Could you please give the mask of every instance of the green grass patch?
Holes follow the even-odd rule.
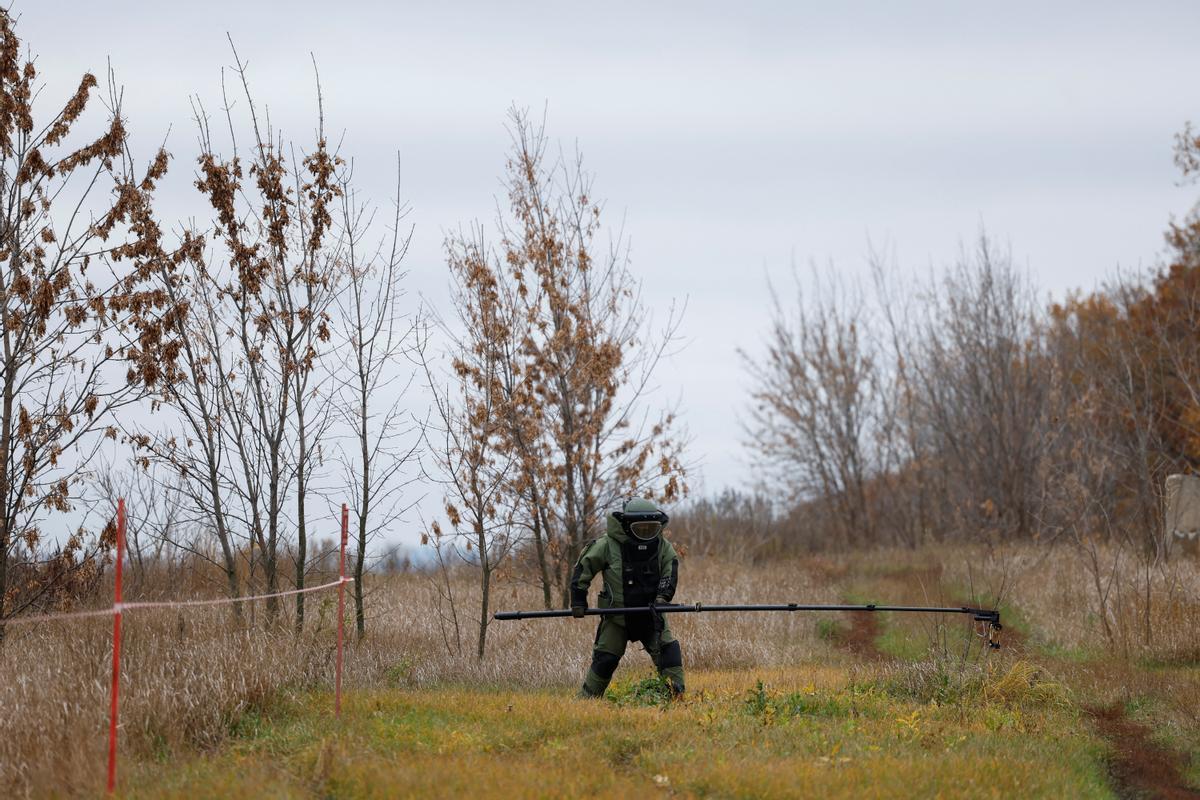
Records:
[[[874,642],[879,651],[894,658],[910,661],[917,661],[928,657],[930,649],[930,638],[927,631],[911,625],[898,625],[892,614],[885,614],[882,620],[882,631]]]
[[[1033,642],[1033,652],[1044,658],[1081,664],[1098,661],[1106,655],[1103,651],[1092,648],[1073,646],[1066,646],[1059,643],[1036,638]]]
[[[890,701],[872,685],[852,685],[841,691],[819,691],[814,688],[790,693],[782,693],[771,690],[760,680],[747,692],[743,704],[744,712],[766,724],[801,716],[836,719],[875,718],[883,718],[888,712],[887,707]]]
[[[869,684],[892,696],[940,706],[967,705],[1019,708],[1053,708],[1065,711],[1072,710],[1074,705],[1069,689],[1045,673],[1042,668],[1028,661],[1019,661],[1005,665],[998,662],[979,663],[955,658],[939,658],[919,663],[894,665]]]
[[[134,764],[123,775],[125,797],[221,797],[340,798],[413,797],[644,796],[667,791],[683,797],[962,797],[995,796],[1108,798],[1100,744],[1067,706],[1040,701],[1031,688],[1015,695],[997,689],[1006,682],[1033,687],[1031,680],[992,676],[953,702],[953,693],[920,691],[894,677],[829,686],[802,685],[804,669],[784,674],[788,689],[774,689],[751,672],[690,675],[695,690],[681,701],[664,702],[670,691],[653,678],[616,686],[608,702],[575,700],[568,691],[495,691],[458,688],[356,692],[347,696],[340,722],[331,718],[326,694],[297,695],[238,727],[236,736],[217,752]]]
[[[1140,668],[1152,671],[1167,671],[1200,672],[1200,653],[1190,651],[1173,657],[1161,657],[1140,659],[1137,663]]]
[[[822,617],[817,619],[815,627],[817,636],[821,640],[833,644],[841,641],[845,633],[845,627],[836,620],[828,617]]]
[[[1193,751],[1189,759],[1185,770],[1183,776],[1188,785],[1194,789],[1200,790],[1200,751]]]

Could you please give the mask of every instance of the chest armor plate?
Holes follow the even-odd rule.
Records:
[[[622,577],[624,605],[630,607],[647,605],[655,600],[660,577],[659,558],[660,536],[650,541],[642,541],[631,539],[622,545]]]

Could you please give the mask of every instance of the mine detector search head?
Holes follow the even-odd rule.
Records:
[[[1001,623],[999,610],[971,609],[974,621],[981,624],[980,636],[986,639],[987,646],[991,649],[1000,649],[999,635],[1003,628]]]
[[[679,604],[657,604],[653,607],[588,608],[583,610],[584,616],[616,616],[651,612],[660,613],[738,612],[788,611],[793,612],[880,612],[962,614],[971,616],[972,621],[980,625],[979,635],[986,640],[986,646],[990,649],[1000,649],[999,635],[1002,630],[999,610],[965,606],[957,607],[908,606],[872,604],[852,605],[768,604],[734,605],[708,605],[697,603],[691,605]],[[497,611],[492,617],[497,620],[537,619],[576,616],[571,609],[553,609],[538,611]]]

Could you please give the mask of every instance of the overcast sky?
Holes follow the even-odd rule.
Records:
[[[504,113],[512,103],[546,111],[550,136],[583,150],[612,224],[622,220],[648,303],[665,310],[673,298],[688,302],[682,330],[688,346],[661,369],[662,401],[679,398],[708,491],[748,482],[737,420],[747,398],[737,347],[755,348],[768,310],[766,279],[811,260],[862,273],[869,240],[889,243],[907,268],[946,265],[983,224],[1056,296],[1073,287],[1092,288],[1116,269],[1152,266],[1162,255],[1165,223],[1190,208],[1198,190],[1178,186],[1171,153],[1173,136],[1189,118],[1200,122],[1200,2],[971,3],[953,2],[770,3],[372,2],[22,2],[15,3],[19,33],[36,50],[49,96],[68,96],[83,70],[102,71],[108,57],[125,89],[126,116],[147,156],[163,135],[177,158],[164,198],[179,215],[204,214],[190,186],[195,137],[189,95],[218,106],[221,67],[230,63],[228,31],[248,63],[256,94],[285,133],[308,139],[315,123],[311,52],[320,66],[329,128],[346,131],[344,153],[354,156],[361,189],[386,203],[399,151],[415,235],[409,259],[412,290],[437,303],[446,295],[441,243],[446,229],[492,215],[507,144]]]

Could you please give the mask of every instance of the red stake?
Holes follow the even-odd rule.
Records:
[[[335,716],[340,717],[343,656],[345,567],[348,536],[348,506],[343,503],[341,518],[341,540],[339,573],[341,581],[338,586],[338,616],[335,682]]]
[[[118,709],[122,607],[122,577],[125,537],[125,501],[122,497],[118,500],[117,513],[115,582],[113,616],[112,674],[110,694],[110,718],[107,784],[107,793],[111,795],[115,792],[116,778],[118,724]]]

